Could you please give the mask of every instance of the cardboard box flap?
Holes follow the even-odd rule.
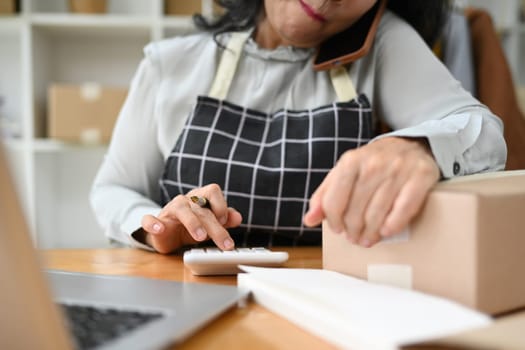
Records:
[[[516,170],[514,171],[507,171],[486,173],[464,176],[441,182],[435,186],[435,191],[444,192],[465,192],[477,194],[483,196],[507,196],[519,192],[525,192],[525,170]]]

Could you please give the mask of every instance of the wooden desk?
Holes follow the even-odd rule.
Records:
[[[177,344],[176,349],[244,349],[254,350],[263,349],[335,349],[335,347],[309,333],[258,305],[251,302],[244,308],[233,308],[224,314],[181,344]],[[48,268],[70,271],[106,274],[137,276],[198,283],[236,284],[236,276],[220,277],[195,277],[184,267],[181,256],[167,256],[134,249],[102,249],[100,250],[53,250],[43,251],[43,257]],[[412,350],[421,349],[525,349],[525,339],[522,334],[525,327],[525,309],[505,317],[501,317],[492,327],[479,329],[446,338],[432,346],[408,347]],[[285,250],[291,255],[285,267],[308,268],[320,268],[322,264],[321,248],[294,248]]]
[[[183,343],[177,345],[177,349],[248,349],[252,350],[263,349],[334,349],[335,347],[254,303],[250,302],[245,308],[233,308],[214,321]],[[48,250],[42,252],[45,264],[49,268],[69,271],[146,277],[188,282],[225,284],[236,285],[236,276],[210,277],[195,277],[184,267],[181,256],[167,256],[134,249],[68,250]],[[292,249],[278,249],[289,251],[290,258],[285,267],[320,268],[322,264],[321,255],[321,248],[296,248]]]

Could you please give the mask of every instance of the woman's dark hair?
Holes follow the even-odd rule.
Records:
[[[439,37],[452,5],[450,0],[388,0],[387,7],[392,11],[404,19],[415,28],[430,47]],[[240,31],[254,26],[264,0],[214,0],[217,4],[226,10],[223,15],[214,20],[209,20],[200,15],[196,15],[193,17],[195,25],[201,29],[212,31],[217,34],[229,31]]]

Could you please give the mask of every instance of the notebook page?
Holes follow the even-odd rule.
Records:
[[[402,345],[440,337],[487,325],[493,321],[488,316],[445,299],[414,291],[372,283],[331,271],[318,269],[300,269],[262,268],[241,266],[247,273],[238,275],[239,287],[251,290],[256,301],[295,323],[339,346],[356,349],[360,348],[373,349],[395,349]]]

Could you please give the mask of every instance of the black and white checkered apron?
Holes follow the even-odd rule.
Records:
[[[321,228],[308,228],[303,225],[302,218],[308,207],[308,200],[344,151],[364,145],[374,136],[370,103],[364,95],[356,96],[345,69],[330,72],[339,99],[349,97],[345,102],[337,102],[309,110],[293,110],[281,109],[273,113],[264,113],[224,101],[246,37],[242,35],[233,36],[223,57],[211,92],[214,97],[200,96],[180,135],[166,163],[164,172],[160,181],[161,195],[164,205],[177,195],[184,194],[193,189],[212,183],[220,184],[229,206],[236,208],[242,214],[243,220],[240,227],[229,230],[237,246],[264,246],[321,245]],[[350,84],[346,91],[344,84]]]

